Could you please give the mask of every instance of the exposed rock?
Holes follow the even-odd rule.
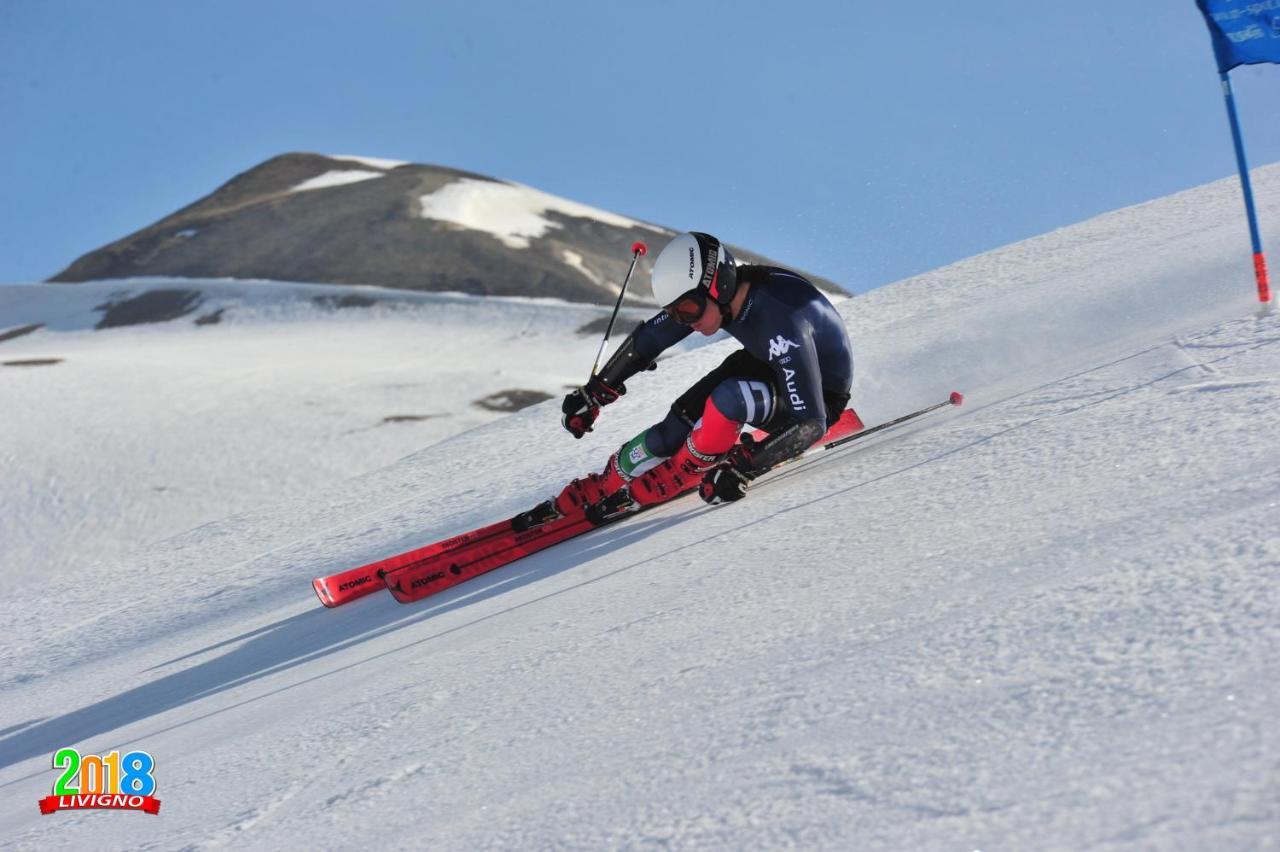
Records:
[[[514,412],[552,398],[551,395],[540,391],[524,389],[511,389],[498,392],[476,401],[475,405],[486,410],[506,412]]]
[[[383,424],[410,422],[417,422],[447,416],[442,414],[429,414],[427,415],[392,415],[384,417],[382,421]]]
[[[17,327],[0,333],[0,342],[14,339],[36,331],[43,327],[43,323],[36,323]]]
[[[148,291],[135,296],[110,301],[97,307],[106,312],[94,328],[98,330],[109,328],[168,321],[182,317],[195,311],[203,301],[200,291],[176,289],[161,289]]]
[[[220,323],[225,313],[226,308],[219,308],[216,310],[198,317],[194,320],[194,324],[198,326],[211,325]]]
[[[370,307],[377,304],[377,300],[368,296],[353,294],[345,294],[341,296],[327,295],[314,297],[312,302],[324,308],[335,310],[350,308],[361,308]]]

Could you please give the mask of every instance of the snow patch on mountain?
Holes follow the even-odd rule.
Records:
[[[621,228],[644,228],[659,233],[667,233],[664,229],[518,184],[466,178],[445,186],[433,193],[420,196],[420,216],[490,233],[509,248],[518,249],[528,248],[532,240],[545,236],[551,230],[561,228],[561,224],[547,217],[548,212],[574,217],[593,219]]]
[[[562,260],[568,265],[601,286],[617,292],[621,289],[619,284],[606,279],[586,266],[582,255],[569,249],[563,249],[560,254]]]
[[[291,188],[289,192],[301,192],[347,185],[383,177],[383,173],[363,170],[332,170],[302,182]]]
[[[409,165],[408,161],[380,158],[360,156],[328,155],[330,159],[355,162],[375,168],[385,170],[390,170],[405,165]]]

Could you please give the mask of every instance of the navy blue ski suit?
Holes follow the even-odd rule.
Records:
[[[752,459],[758,472],[798,455],[818,440],[847,406],[853,373],[851,346],[842,319],[831,303],[810,281],[793,272],[776,267],[742,266],[737,269],[739,281],[752,284],[740,311],[723,329],[744,346],[726,360],[677,399],[666,418],[642,434],[646,456],[671,457],[691,432],[709,397],[727,418],[765,429],[771,436]],[[694,330],[661,312],[638,326],[601,372],[601,378],[613,387],[652,363],[660,353],[682,340]]]

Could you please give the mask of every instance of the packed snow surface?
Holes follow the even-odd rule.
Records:
[[[5,583],[49,577],[86,560],[121,557],[138,546],[261,505],[301,496],[391,463],[416,450],[507,415],[495,394],[514,391],[557,397],[583,381],[599,340],[576,329],[608,315],[608,309],[549,300],[484,298],[460,295],[409,293],[374,288],[187,279],[0,288],[0,337],[7,328],[44,325],[36,332],[0,342],[0,409],[5,412],[0,451],[7,479],[0,491],[0,559]],[[162,293],[190,294],[190,312],[172,321],[96,329],[106,303],[127,303]]]
[[[508,247],[517,249],[528,248],[531,240],[544,236],[549,231],[563,226],[549,217],[548,213],[597,220],[613,226],[628,228],[645,228],[663,234],[663,229],[518,184],[478,179],[464,178],[449,184],[432,193],[420,197],[421,217],[448,222],[470,229],[488,232]]]
[[[726,341],[683,354],[640,376],[581,442],[560,431],[555,400],[465,431],[372,472],[319,486],[102,563],[87,558],[10,583],[0,607],[7,638],[0,652],[0,823],[12,848],[342,848],[1267,849],[1280,837],[1280,535],[1280,319],[1255,303],[1237,184],[1232,179],[1108,215],[843,302],[859,368],[852,402],[869,423],[966,391],[965,407],[805,459],[755,483],[745,501],[715,509],[687,499],[563,545],[408,607],[381,593],[333,611],[318,607],[309,578],[439,539],[517,511],[601,463],[618,444],[660,416],[671,398],[733,349]],[[68,744],[92,753],[141,748],[155,755],[160,817],[107,812],[39,814],[35,802],[51,791],[50,755]],[[1280,166],[1255,170],[1255,187],[1268,242],[1280,242]],[[198,396],[140,387],[116,403],[144,422]],[[77,334],[44,330],[0,343],[3,359],[37,358]],[[200,411],[181,425],[193,452],[233,426],[205,424]],[[269,409],[274,362],[245,377]],[[251,442],[228,455],[229,468],[263,464]],[[5,383],[73,366],[0,368]],[[102,411],[91,396],[63,418],[86,423]],[[155,464],[146,447],[122,447],[123,465]],[[72,428],[22,419],[56,443]],[[297,463],[334,463],[316,441]],[[367,323],[363,340],[375,348],[381,325]]]

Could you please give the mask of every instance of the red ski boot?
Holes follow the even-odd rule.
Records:
[[[673,456],[636,478],[625,487],[612,492],[602,500],[588,505],[585,516],[595,525],[601,525],[622,516],[671,499],[698,487],[704,473],[714,467],[723,458],[723,454],[708,455],[696,451],[691,438]]]
[[[602,500],[606,496],[622,488],[625,483],[614,469],[613,458],[604,473],[590,473],[586,477],[573,479],[557,496],[515,516],[512,520],[512,526],[518,533],[567,516],[582,515],[587,507]]]
[[[583,512],[586,506],[598,501],[624,484],[622,480],[614,471],[611,463],[604,473],[590,473],[586,477],[572,480],[553,501],[557,512],[562,516]]]
[[[642,507],[664,502],[697,487],[704,473],[716,466],[725,454],[703,454],[694,449],[692,437],[673,456],[634,480],[629,487],[632,499]]]

